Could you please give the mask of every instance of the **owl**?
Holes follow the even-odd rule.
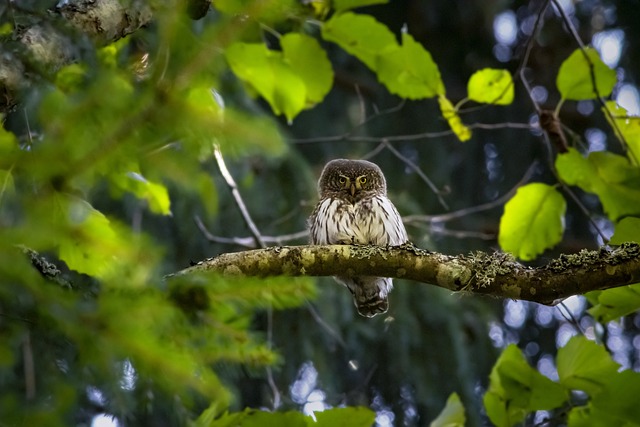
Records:
[[[311,244],[368,244],[397,246],[408,242],[407,234],[399,213],[387,196],[385,177],[378,166],[368,161],[357,160],[335,159],[325,165],[318,183],[319,201],[308,221]],[[392,288],[392,279],[368,276],[345,277],[336,275],[335,279],[346,286],[352,294],[359,314],[366,317],[371,317],[386,312],[388,308],[388,295]]]

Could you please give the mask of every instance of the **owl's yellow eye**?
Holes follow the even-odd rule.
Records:
[[[344,176],[340,176],[339,179],[339,183],[341,184],[345,184],[346,182],[346,178]]]
[[[361,185],[366,183],[367,182],[367,178],[363,176],[359,177],[358,180],[359,184],[361,184]]]

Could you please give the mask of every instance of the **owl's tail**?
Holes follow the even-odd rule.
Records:
[[[389,304],[388,301],[388,297],[381,298],[379,297],[371,298],[366,300],[362,299],[357,299],[354,295],[354,303],[356,307],[359,314],[365,317],[373,317],[379,314],[382,314],[387,312]]]
[[[344,277],[336,277],[337,280],[345,285],[353,295],[354,303],[359,314],[365,317],[372,317],[387,312],[389,306],[388,295],[392,288],[392,279],[388,278],[361,276],[348,278]]]

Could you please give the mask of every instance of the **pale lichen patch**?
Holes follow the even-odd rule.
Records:
[[[234,265],[229,265],[225,267],[223,271],[223,275],[228,276],[235,276],[242,275],[242,270],[238,267]]]

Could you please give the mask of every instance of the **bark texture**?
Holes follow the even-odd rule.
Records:
[[[563,255],[541,267],[528,267],[521,264],[508,254],[500,253],[489,254],[478,252],[465,256],[451,256],[419,249],[410,244],[394,247],[342,245],[302,246],[285,246],[225,254],[202,261],[169,277],[202,273],[267,277],[279,275],[298,276],[367,275],[390,277],[427,283],[454,291],[490,295],[495,297],[519,299],[552,305],[556,300],[595,290],[602,290],[640,282],[640,244],[627,243],[611,249],[602,248],[598,251],[583,251],[570,255]]]
[[[0,43],[0,114],[10,111],[18,104],[18,92],[48,74],[71,62],[77,57],[80,47],[68,36],[74,32],[87,36],[94,43],[99,46],[108,44],[134,32],[151,21],[152,12],[147,3],[141,0],[133,0],[126,2],[119,0],[67,0],[56,7],[49,19],[29,26],[16,28],[11,40],[7,43]]]

